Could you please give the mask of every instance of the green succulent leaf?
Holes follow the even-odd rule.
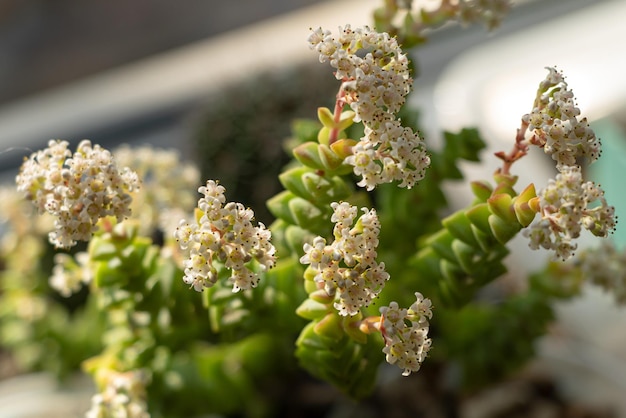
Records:
[[[312,299],[313,298],[308,298],[297,308],[296,313],[301,317],[310,320],[317,320],[322,318],[331,312],[332,312],[332,307],[329,307],[328,304],[324,304]]]
[[[338,156],[329,146],[321,143],[318,147],[319,158],[324,166],[325,170],[330,171],[334,171],[340,168],[343,163],[343,159]]]
[[[518,223],[513,206],[513,198],[508,194],[502,193],[491,196],[487,201],[490,211],[496,216],[500,218],[507,223]]]
[[[519,233],[521,227],[516,219],[514,223],[508,222],[500,217],[493,214],[488,217],[488,219],[491,229],[492,234],[500,243],[504,245]]]
[[[340,176],[325,177],[311,171],[310,173],[303,173],[301,180],[306,191],[312,198],[312,200],[321,204],[328,204],[334,201],[340,201],[348,198],[352,192],[344,180]]]
[[[538,206],[538,202],[539,200],[536,195],[534,184],[532,183],[523,190],[514,200],[514,211],[519,223],[524,227],[526,227],[531,224],[540,208]]]
[[[347,110],[341,113],[339,122],[336,124],[336,128],[340,131],[344,131],[350,127],[354,122],[354,119],[356,115],[355,111]]]
[[[332,111],[328,108],[324,107],[319,107],[317,111],[317,115],[319,120],[322,124],[325,127],[330,129],[335,128],[336,125]]]
[[[320,158],[320,155],[318,151],[319,144],[314,142],[307,142],[297,146],[293,150],[293,154],[296,159],[302,164],[308,167],[318,170],[324,170],[325,166],[323,162]]]
[[[489,182],[485,181],[472,181],[470,184],[472,191],[477,198],[482,202],[486,202],[488,198],[493,194],[493,188]]]
[[[284,191],[274,196],[267,201],[267,206],[270,212],[276,217],[280,219],[289,224],[297,224],[297,221],[289,207],[289,203],[292,199],[297,198],[295,194],[289,191]]]
[[[314,328],[315,333],[329,339],[334,340],[338,340],[342,339],[345,335],[342,325],[342,320],[336,311],[332,312],[332,311],[325,315],[322,319],[316,322]]]
[[[347,157],[353,154],[352,148],[359,142],[352,139],[344,138],[336,141],[330,144],[331,149],[337,156],[343,160]]]
[[[299,166],[287,170],[279,175],[279,180],[284,187],[295,195],[312,201],[314,197],[312,195],[309,188],[306,187],[304,183],[304,176],[312,174],[315,175],[313,169],[303,166]]]
[[[470,220],[464,211],[458,211],[443,219],[442,223],[452,236],[472,246],[479,246],[471,227],[472,225]]]
[[[290,249],[290,254],[294,254],[300,257],[304,254],[303,245],[308,242],[311,242],[314,236],[310,231],[296,225],[288,225],[285,230],[285,239],[287,244]]]
[[[487,203],[482,203],[469,208],[465,213],[472,224],[482,232],[490,235],[492,234],[491,230],[491,226],[489,223],[489,217],[492,213]]]
[[[330,209],[322,209],[305,199],[299,197],[295,197],[290,199],[287,206],[294,220],[296,225],[300,225],[313,232],[322,235],[327,231],[329,224],[330,214],[329,216]]]
[[[362,314],[360,313],[354,316],[349,316],[343,317],[342,323],[342,327],[348,337],[361,344],[367,344],[367,335],[362,332],[359,328],[359,326],[363,318]]]

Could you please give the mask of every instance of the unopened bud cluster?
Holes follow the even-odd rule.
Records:
[[[380,329],[385,341],[383,351],[386,355],[386,361],[403,369],[403,375],[407,376],[412,372],[418,371],[431,346],[431,340],[427,337],[429,329],[429,321],[432,317],[432,304],[429,299],[425,299],[421,293],[415,292],[416,300],[408,309],[402,308],[395,302],[391,302],[389,306],[380,307],[381,316]]]
[[[389,277],[383,262],[376,263],[378,239],[380,228],[378,217],[375,210],[362,209],[363,213],[355,223],[358,212],[356,207],[345,202],[339,203],[333,202],[332,206],[334,213],[331,219],[335,224],[334,231],[334,241],[329,245],[323,237],[316,237],[312,244],[304,244],[305,255],[299,260],[303,264],[308,264],[315,273],[315,281],[331,296],[335,298],[334,306],[342,316],[353,316],[360,312],[361,308],[369,305],[380,293]]]
[[[93,146],[89,140],[82,141],[73,155],[70,151],[66,141],[50,140],[47,148],[32,154],[29,159],[25,160],[16,179],[18,190],[25,193],[27,198],[33,202],[40,213],[47,212],[55,217],[55,230],[49,234],[49,241],[57,247],[68,248],[76,244],[77,240],[88,241],[96,230],[99,219],[113,215],[119,222],[130,215],[131,192],[139,187],[139,180],[136,173],[127,168],[119,169],[110,152],[97,145]]]
[[[358,184],[371,190],[378,184],[399,181],[401,187],[411,188],[424,177],[424,171],[431,164],[420,136],[409,128],[403,127],[395,115],[406,101],[406,95],[410,92],[412,81],[409,71],[409,61],[398,45],[397,40],[386,33],[379,33],[367,27],[353,29],[348,25],[341,29],[338,36],[334,38],[330,31],[319,28],[313,31],[309,38],[309,42],[312,48],[319,52],[321,62],[329,61],[335,72],[336,78],[342,82],[342,91],[339,99],[350,105],[356,114],[354,121],[362,121],[365,127],[365,134],[353,149],[353,155],[346,158],[345,162],[353,166],[355,173],[363,178]]]
[[[226,188],[209,179],[206,184],[197,190],[203,195],[198,201],[198,209],[195,222],[189,223],[182,219],[174,234],[182,250],[188,250],[188,256],[184,261],[184,282],[192,286],[199,292],[205,288],[213,286],[218,280],[218,263],[231,271],[230,281],[235,292],[256,287],[259,281],[259,276],[252,268],[252,263],[256,262],[260,269],[264,271],[275,265],[275,248],[270,242],[271,234],[262,223],[253,227],[254,212],[240,203],[227,202],[224,193]]]

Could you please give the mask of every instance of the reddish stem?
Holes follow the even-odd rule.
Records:
[[[333,117],[337,126],[341,119],[341,115],[344,107],[346,103],[346,94],[342,84],[337,94],[334,108]],[[331,145],[339,139],[339,134],[340,132],[338,128],[332,128],[329,133],[329,145]]]
[[[527,155],[529,147],[527,142],[525,140],[525,135],[528,128],[528,122],[522,121],[521,127],[517,129],[517,134],[515,139],[515,143],[511,151],[507,154],[503,151],[495,153],[495,156],[503,160],[503,164],[500,170],[501,174],[510,174],[510,169],[514,162]]]

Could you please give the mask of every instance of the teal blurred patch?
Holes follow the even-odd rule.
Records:
[[[624,128],[611,118],[607,118],[591,123],[592,127],[598,136],[602,141],[602,147],[603,151],[600,159],[590,167],[590,174],[595,182],[601,184],[609,204],[615,206],[619,222],[615,233],[612,238],[617,246],[622,248],[626,247],[626,133]]]

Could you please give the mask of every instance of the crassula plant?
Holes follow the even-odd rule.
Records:
[[[402,48],[415,46],[424,39],[424,30],[452,20],[496,26],[508,7],[505,1],[443,1],[437,10],[415,12],[409,2],[388,1],[375,14],[376,28],[343,26],[336,32],[313,28],[307,41],[322,63],[329,63],[338,85],[332,108],[319,107],[316,120],[294,120],[293,135],[286,143],[294,157],[278,177],[285,190],[266,202],[276,221],[267,226],[255,220],[253,209],[229,200],[226,188],[216,179],[200,180],[198,171],[167,150],[121,148],[111,152],[83,140],[73,153],[66,141],[54,140],[25,160],[17,177],[17,190],[34,205],[30,208],[5,191],[6,216],[11,222],[3,238],[3,340],[25,366],[66,372],[80,361],[98,385],[88,417],[183,417],[209,413],[272,416],[285,393],[266,390],[299,367],[357,400],[375,389],[377,372],[384,362],[396,366],[397,375],[412,375],[429,362],[456,362],[462,371],[459,385],[476,386],[496,381],[532,357],[534,343],[552,319],[551,302],[578,294],[585,280],[615,291],[617,301],[625,301],[624,256],[610,246],[601,251],[603,262],[590,249],[576,255],[577,241],[584,229],[601,238],[616,230],[614,207],[608,205],[600,186],[585,178],[585,166],[600,158],[600,142],[582,114],[562,73],[550,67],[518,129],[512,127],[511,150],[494,154],[502,163],[492,178],[467,183],[474,197],[461,208],[449,208],[442,186],[445,181],[463,179],[459,164],[462,160],[478,162],[484,143],[475,129],[444,133],[444,145],[435,150],[419,132],[414,113],[405,105],[413,84],[410,61]],[[520,234],[527,237],[530,249],[549,249],[555,256],[544,271],[531,275],[523,289],[500,295],[490,302],[484,291],[506,273],[507,243]],[[534,146],[553,159],[557,175],[540,185],[516,183],[515,164]],[[45,263],[48,249],[39,237],[46,235],[58,253]],[[46,298],[50,288],[68,299]]]

